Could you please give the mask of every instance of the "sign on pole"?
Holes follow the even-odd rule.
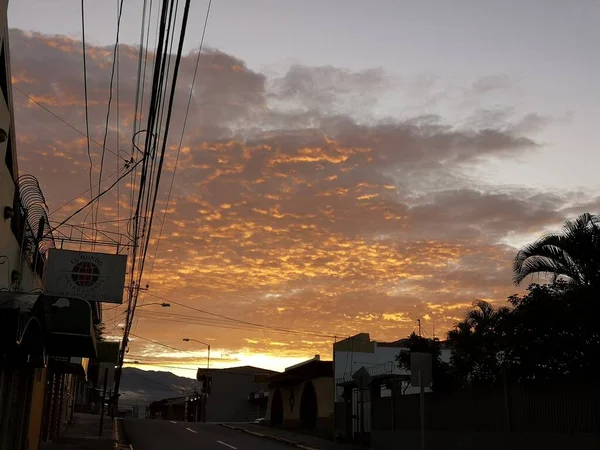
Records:
[[[429,353],[425,353],[411,352],[411,385],[420,388],[420,416],[421,442],[421,450],[425,450],[425,387],[430,387],[432,380],[432,355]]]
[[[430,387],[432,380],[432,355],[429,353],[425,353],[411,352],[411,385],[415,387],[420,387],[422,383],[426,387]],[[421,378],[419,378],[419,372],[421,372]]]
[[[45,285],[47,293],[60,296],[81,298],[90,301],[113,303],[121,304],[123,300],[123,291],[125,282],[127,255],[110,254],[91,252],[84,252],[51,248],[48,253],[48,261],[46,270]]]
[[[372,378],[367,369],[363,366],[355,372],[352,376],[353,380],[357,385],[361,389],[368,386],[372,382]]]

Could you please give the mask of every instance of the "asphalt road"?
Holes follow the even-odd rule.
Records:
[[[284,444],[251,435],[238,431],[229,429],[216,424],[209,424],[182,422],[172,422],[168,420],[148,420],[139,419],[124,421],[125,432],[134,450],[257,450],[290,450],[289,446]]]

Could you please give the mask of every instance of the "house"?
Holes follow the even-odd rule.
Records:
[[[284,372],[271,376],[268,381],[269,396],[266,419],[267,425],[303,429],[329,438],[333,436],[333,400],[334,390],[333,375],[333,361],[321,361],[318,354],[313,359],[301,363],[297,365],[286,368]]]
[[[335,383],[335,432],[347,440],[354,441],[362,440],[367,443],[371,427],[371,401],[374,396],[382,397],[391,395],[391,388],[400,387],[403,394],[415,394],[419,392],[419,388],[410,385],[409,377],[411,372],[399,368],[396,361],[396,357],[400,351],[407,348],[407,343],[405,339],[389,342],[380,342],[371,340],[369,333],[361,333],[335,343],[333,347]],[[357,375],[358,370],[368,374],[369,386],[359,386]],[[442,360],[448,362],[451,356],[451,350],[443,348],[441,356]]]
[[[179,397],[169,398],[153,402],[148,407],[147,413],[149,419],[181,421],[188,421],[188,402],[189,398],[185,396],[181,396]]]
[[[239,422],[250,421],[266,416],[268,393],[267,379],[278,372],[251,366],[242,366],[219,369],[198,369],[197,380],[204,382],[203,386],[199,386],[198,390],[207,395],[199,396],[197,400],[192,400],[194,410],[197,401],[199,410],[199,420],[209,422]]]

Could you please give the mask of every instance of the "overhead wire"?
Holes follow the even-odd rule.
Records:
[[[116,131],[116,148],[120,150],[120,100],[119,102],[120,86],[119,72],[120,66],[120,50],[118,45],[115,57],[116,57]],[[120,188],[120,183],[118,183],[116,187],[117,193],[117,218],[120,219],[120,206],[121,201]],[[119,4],[119,0],[116,0],[117,10],[117,22],[120,22],[120,17],[122,13]],[[117,220],[117,232],[120,233],[120,220]],[[115,160],[117,169],[119,168],[119,161]],[[96,223],[98,224],[98,220]]]
[[[17,86],[13,85],[12,88],[21,94],[35,104],[40,107],[55,118],[79,134],[87,139],[88,135],[74,126],[63,118],[61,117],[46,106],[38,101],[30,95],[20,90]],[[116,156],[125,162],[128,162],[128,160],[121,156],[111,149],[107,147],[106,151]],[[89,141],[97,146],[102,147],[102,144],[89,136]]]
[[[166,72],[168,78],[169,70],[171,63],[171,57],[172,53],[176,27],[173,26],[171,37],[171,42],[169,47],[167,68]],[[163,103],[158,121],[159,125],[159,130],[156,132],[159,137],[161,133],[160,128],[162,125],[165,107],[164,101]],[[159,243],[162,234],[162,230],[164,225],[164,215],[162,220],[160,220],[160,228],[158,238]],[[155,254],[151,264],[150,271],[148,278],[150,278],[154,269],[154,259],[156,258],[156,254]],[[177,11],[179,7],[179,0],[177,2],[175,8],[175,18],[177,15]],[[137,322],[134,322],[133,326],[134,330],[137,328]],[[141,303],[143,306],[144,302],[144,296],[142,296]],[[177,154],[177,161],[179,158],[179,151]],[[147,200],[146,205],[150,204]],[[172,181],[171,186],[172,188]],[[169,196],[170,198],[170,191]]]
[[[299,330],[280,327],[267,326],[262,324],[252,322],[233,318],[222,314],[216,313],[199,308],[191,306],[148,292],[146,294],[151,296],[188,309],[192,310],[211,316],[216,317],[241,324],[248,325],[260,328],[284,332],[300,332]],[[335,334],[314,333],[307,330],[300,331],[305,335],[309,334],[322,337],[333,338],[344,335],[339,333]]]
[[[98,194],[101,191],[102,177],[103,172],[107,141],[110,118],[111,107],[113,95],[113,86],[115,75],[115,70],[117,62],[117,55],[118,51],[121,21],[124,0],[120,0],[120,3],[117,20],[116,34],[115,43],[113,51],[113,57],[109,87],[109,92],[105,125],[100,163]],[[93,217],[94,223],[98,221],[98,215],[100,204],[100,196],[97,197],[95,217]],[[94,247],[95,242],[92,242],[92,250]],[[119,125],[117,124],[117,130]],[[90,188],[91,186],[91,180],[90,182]]]
[[[201,55],[211,10],[212,0],[209,0],[206,13],[200,42],[193,75],[185,113],[183,123],[182,129],[175,160],[173,172],[170,183],[166,202],[154,254],[151,264],[150,271],[148,278],[152,277],[155,262],[160,244],[167,213],[169,208],[173,187],[182,148],[192,99]]]
[[[184,350],[165,344],[158,341],[152,340],[133,333],[130,333],[130,335],[147,342],[167,348],[173,350],[184,353],[188,353],[193,355],[196,356],[196,354],[192,352]]]
[[[142,278],[148,242],[150,238],[152,227],[152,215],[148,222],[144,221],[140,229],[140,221],[146,190],[151,191],[153,187],[147,184],[150,154],[152,147],[158,145],[157,126],[157,109],[161,107],[158,102],[164,81],[164,65],[168,43],[165,39],[166,23],[168,12],[173,6],[174,0],[170,0],[171,8],[168,8],[167,1],[163,2],[159,22],[160,24],[155,54],[153,75],[144,145],[144,163],[141,171],[136,205],[132,223],[133,231],[133,245],[131,249],[127,309],[127,313],[119,361],[119,368],[122,367],[137,303],[141,278]],[[156,201],[156,193],[160,184],[160,177],[168,133],[169,117],[172,111],[172,98],[174,94],[178,71],[178,64],[181,58],[181,51],[188,18],[190,0],[186,0],[186,6],[181,28],[179,50],[174,73],[165,134],[162,138],[165,142],[161,151],[161,159],[157,171],[156,187],[152,207],[153,214]],[[118,391],[121,370],[119,369],[116,381],[116,390]],[[138,256],[138,251],[141,247],[141,252]]]
[[[182,20],[178,45],[172,80],[166,119],[164,127],[165,131],[162,137],[162,144],[160,158],[158,165],[154,192],[148,226],[147,227],[148,230],[141,258],[141,263],[139,269],[138,285],[142,278],[144,266],[152,229],[152,225],[158,194],[167,145],[169,128],[172,116],[173,106],[180,64],[183,51],[183,45],[186,33],[190,6],[190,0],[186,0]],[[132,320],[135,312],[135,306],[137,301],[137,297],[133,305]]]
[[[129,287],[126,326],[123,339],[124,343],[123,348],[127,347],[128,334],[132,319],[133,313],[139,292],[135,287],[136,273],[137,253],[139,244],[140,232],[140,213],[143,203],[148,166],[149,149],[153,135],[156,112],[156,97],[163,54],[163,44],[167,13],[167,3],[165,0],[162,5],[160,17],[159,38],[157,38],[157,47],[155,53],[154,71],[152,83],[150,105],[148,114],[144,150],[144,155],[138,191],[138,198],[135,210],[133,224],[133,234],[134,244],[132,248],[130,258],[131,264],[129,274]],[[121,352],[121,365],[124,353],[124,349]]]
[[[49,216],[51,216],[75,201],[89,192],[90,192],[90,189],[87,189],[75,197],[74,197],[49,213]],[[127,169],[126,165],[125,167],[121,167],[118,171],[106,176],[103,180],[104,181],[108,180],[108,179],[114,177],[112,176],[118,175],[121,170],[127,170]],[[93,186],[95,187],[99,185],[98,183]]]
[[[100,193],[95,197],[94,197],[88,202],[70,215],[56,226],[51,229],[47,234],[51,233],[67,222],[76,215],[82,211],[90,205],[94,203],[97,198],[101,197],[111,190],[115,185],[137,167],[143,160],[139,160],[134,164],[122,175],[117,178],[118,179],[106,189]]]
[[[82,38],[82,46],[84,91],[85,113],[86,134],[85,132],[87,143],[87,153],[90,165],[89,170],[89,174],[90,196],[93,197],[92,186],[92,179],[93,161],[91,155],[89,131],[89,119],[88,96],[87,73],[86,43],[85,36],[85,13],[84,0],[81,0],[81,16]]]

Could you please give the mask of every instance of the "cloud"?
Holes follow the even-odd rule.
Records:
[[[182,337],[196,337],[223,354],[258,354],[291,357],[330,352],[333,338],[366,331],[383,340],[397,339],[412,331],[416,319],[428,316],[425,327],[435,324],[438,336],[451,327],[466,306],[479,297],[500,301],[512,292],[510,265],[516,249],[506,243],[517,234],[530,234],[557,225],[583,205],[568,193],[543,193],[520,187],[489,186],[477,178],[478,169],[490,161],[509,160],[525,151],[544,149],[531,133],[550,123],[538,112],[517,116],[510,108],[491,110],[473,109],[467,122],[432,108],[409,116],[374,119],[380,101],[398,86],[381,68],[357,73],[338,68],[295,65],[275,78],[250,70],[243,60],[213,49],[202,54],[170,203],[165,205],[197,56],[194,52],[183,57],[161,189],[143,284],[150,284],[150,293],[197,308],[263,325],[259,327],[212,316],[174,305],[167,311],[150,306],[140,309],[135,333],[184,350],[178,354],[140,340],[132,343],[132,354],[155,355],[158,361],[187,362],[202,357],[182,347]],[[38,175],[52,212],[82,192],[79,198],[53,214],[58,221],[90,198],[87,140],[19,93],[14,94],[20,170]],[[83,132],[85,125],[80,41],[60,36],[48,36],[11,30],[13,84]],[[141,157],[131,144],[137,85],[137,48],[120,46],[118,124],[115,92],[106,146],[121,155],[105,154],[104,188],[124,171],[125,160]],[[90,136],[99,143],[103,142],[112,54],[112,48],[88,46]],[[100,202],[100,226],[106,233],[121,233],[121,246],[128,243],[132,177],[127,177]],[[513,85],[505,76],[490,76],[458,89],[451,95],[480,98]],[[102,146],[91,143],[92,185],[98,182]],[[124,311],[122,307],[107,312],[107,329],[116,333]],[[158,251],[154,257],[163,211],[167,211]],[[151,80],[148,70],[143,98],[146,106]],[[84,222],[85,212],[71,222]],[[587,205],[597,205],[597,199],[586,199]]]

